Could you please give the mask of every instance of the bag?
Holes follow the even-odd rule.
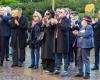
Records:
[[[44,32],[40,32],[36,34],[36,39],[35,46],[36,48],[42,46],[42,42],[44,38]]]
[[[36,34],[36,41],[42,41],[44,37],[44,32],[40,32]]]

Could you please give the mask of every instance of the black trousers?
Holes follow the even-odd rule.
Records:
[[[100,41],[96,40],[94,42],[95,46],[94,50],[95,48],[95,66],[98,67],[99,67],[100,58],[99,60],[100,56]]]
[[[25,60],[25,48],[19,48],[15,47],[17,48],[13,48],[12,59],[13,59],[13,63],[14,65],[18,65],[19,63],[22,64]]]
[[[5,58],[9,58],[9,42],[10,36],[8,36],[6,42],[7,40],[7,47],[5,55]]]
[[[75,62],[75,66],[77,66],[77,52],[78,48],[77,47],[73,47],[74,58]]]
[[[75,66],[77,66],[77,49],[79,48],[75,47],[70,47],[70,51],[68,55],[69,55],[69,62],[74,62],[75,60]]]
[[[4,61],[4,58],[7,52],[9,44],[8,43],[8,37],[0,37],[0,61]]]

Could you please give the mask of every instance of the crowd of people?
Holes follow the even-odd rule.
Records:
[[[74,62],[75,64],[75,66],[78,70],[78,72],[75,77],[82,77],[85,79],[91,78],[90,77],[90,52],[94,47],[95,57],[95,63],[93,68],[91,69],[94,70],[99,70],[99,60],[100,40],[100,33],[99,35],[100,29],[100,10],[98,13],[98,17],[97,19],[93,19],[89,16],[84,16],[81,20],[77,11],[71,11],[67,8],[60,8],[56,9],[56,11],[51,10],[47,10],[42,17],[41,13],[38,11],[34,11],[32,18],[33,16],[33,18],[30,25],[27,17],[23,14],[23,10],[20,8],[13,10],[12,11],[10,7],[1,7],[0,10],[0,66],[4,66],[3,65],[4,60],[9,61],[9,46],[11,46],[12,50],[12,63],[11,67],[23,67],[23,63],[25,62],[25,56],[26,52],[25,49],[28,45],[31,51],[31,65],[28,67],[34,69],[39,69],[40,61],[41,58],[41,63],[44,71],[47,72],[52,73],[56,75],[59,75],[61,72],[62,64],[64,65],[63,72],[62,76],[66,76],[68,75],[68,71],[70,64]],[[10,39],[11,37],[11,41]]]

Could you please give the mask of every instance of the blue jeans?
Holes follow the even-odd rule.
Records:
[[[40,53],[40,48],[35,48],[37,49],[31,49],[31,65],[38,66],[39,66]]]
[[[62,60],[63,57],[64,59],[64,71],[67,71],[68,69],[69,64],[68,60],[69,62],[68,58],[68,54],[66,53],[55,53],[55,70],[61,70]]]
[[[88,49],[84,48],[86,49],[82,48],[79,48],[78,51],[77,57],[77,61],[79,72],[80,74],[84,74],[83,67],[84,69],[84,64],[85,66],[85,74],[91,73],[90,72],[90,49],[86,48]]]

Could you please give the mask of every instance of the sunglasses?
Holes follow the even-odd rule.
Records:
[[[46,13],[46,15],[50,15],[50,13]]]

